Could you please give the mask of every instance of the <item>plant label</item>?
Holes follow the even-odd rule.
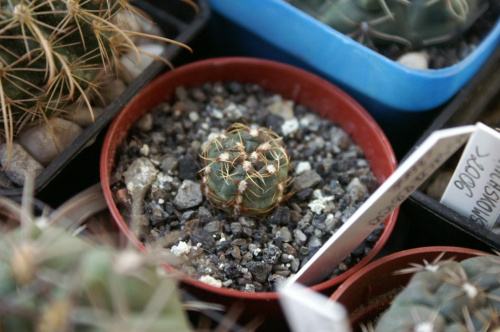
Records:
[[[286,287],[279,288],[280,298],[280,302],[286,317],[289,327],[292,332],[309,332],[313,331],[324,332],[332,331],[341,332],[352,332],[346,310],[340,303],[329,301],[327,297],[299,284],[296,283]]]
[[[311,285],[320,282],[325,279],[338,264],[350,253],[392,212],[408,197],[445,161],[466,142],[472,133],[477,129],[475,125],[466,126],[435,131],[403,162],[389,178],[379,186],[376,190],[296,274],[288,279],[288,285],[297,282],[307,285]]]
[[[489,229],[494,225],[500,214],[500,133],[497,131],[481,123],[477,123],[477,129],[471,137],[467,144],[459,162],[449,183],[441,199],[441,203],[455,210],[473,222],[479,224],[481,227]]]

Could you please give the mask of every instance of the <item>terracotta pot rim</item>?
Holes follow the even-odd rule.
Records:
[[[145,94],[157,83],[168,78],[175,78],[193,71],[203,69],[206,65],[221,67],[228,65],[242,65],[263,66],[267,68],[276,68],[283,71],[290,71],[323,85],[327,85],[331,93],[344,99],[348,105],[356,111],[361,113],[370,127],[377,132],[381,140],[381,146],[387,157],[386,163],[391,173],[396,169],[397,163],[392,147],[377,123],[363,107],[349,95],[333,84],[307,71],[289,65],[274,61],[248,57],[226,57],[222,58],[215,58],[198,61],[184,65],[161,75],[146,86],[131,102]],[[117,125],[127,117],[128,104],[112,122],[106,135],[101,153],[100,170],[102,187],[107,204],[113,218],[121,232],[138,248],[142,251],[147,251],[146,247],[136,238],[124,221],[114,202],[110,187],[110,175],[114,164],[109,160],[114,159],[115,150],[110,151],[110,146],[120,131]],[[350,269],[334,278],[310,287],[314,290],[319,291],[339,284],[357,271],[375,257],[378,252],[386,243],[395,226],[399,208],[398,206],[384,221],[385,227],[379,238],[368,255]],[[183,281],[187,283],[211,292],[214,292],[237,299],[252,300],[272,300],[280,298],[277,292],[259,292],[251,293],[225,288],[219,288],[202,282],[188,276],[183,275]]]

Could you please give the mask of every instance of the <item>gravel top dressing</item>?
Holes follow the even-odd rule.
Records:
[[[313,111],[275,94],[266,93],[257,85],[232,82],[217,82],[190,89],[177,88],[172,103],[160,103],[133,126],[126,141],[118,151],[115,171],[112,175],[112,189],[118,207],[136,235],[146,246],[167,248],[179,258],[178,269],[192,277],[213,285],[249,292],[275,291],[277,283],[296,273],[369,196],[378,185],[363,152],[338,125],[321,118]],[[237,217],[214,209],[202,193],[201,177],[199,171],[204,167],[200,155],[207,143],[237,122],[253,127],[268,127],[282,137],[292,166],[289,171],[294,180],[287,190],[294,194],[265,216]],[[342,273],[353,266],[369,253],[383,229],[382,224],[338,266],[332,266],[331,278]]]

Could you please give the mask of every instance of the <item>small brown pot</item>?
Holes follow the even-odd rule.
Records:
[[[135,245],[144,250],[145,248],[132,233],[117,209],[110,188],[110,176],[113,170],[117,149],[126,138],[132,125],[158,103],[169,100],[177,86],[195,87],[207,82],[224,81],[231,80],[243,83],[252,83],[260,85],[264,90],[281,95],[318,112],[320,116],[327,118],[340,125],[343,129],[364,151],[367,158],[370,162],[374,174],[381,184],[396,170],[396,160],[389,142],[376,122],[358,103],[341,90],[330,83],[306,71],[287,65],[271,61],[251,58],[218,58],[196,62],[180,67],[161,76],[147,86],[127,105],[110,126],[102,150],[100,170],[103,189],[110,211],[119,228]],[[285,324],[278,299],[278,294],[273,292],[261,293],[247,293],[224,288],[218,288],[185,276],[184,284],[192,294],[203,300],[229,305],[239,302],[244,304],[243,320],[263,314],[268,319],[263,327]],[[384,222],[385,228],[370,253],[356,265],[337,277],[312,287],[316,291],[329,294],[344,280],[372,260],[385,244],[394,227],[398,212],[396,209]]]
[[[360,331],[360,324],[366,325],[374,320],[388,308],[394,298],[409,282],[413,274],[395,274],[396,271],[411,267],[410,263],[422,264],[424,260],[431,262],[442,253],[444,253],[442,259],[449,259],[453,258],[459,261],[478,255],[487,253],[467,248],[444,246],[433,246],[411,249],[399,252],[383,257],[367,265],[355,273],[339,286],[329,299],[332,301],[336,301],[344,305],[348,311],[353,331]]]

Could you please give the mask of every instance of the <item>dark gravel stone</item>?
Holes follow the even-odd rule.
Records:
[[[268,115],[266,121],[265,126],[268,128],[272,128],[272,130],[276,132],[278,135],[282,135],[281,127],[284,121],[282,117],[278,115],[272,114]]]
[[[246,266],[248,269],[252,274],[257,281],[261,282],[265,282],[267,278],[267,271],[266,264],[262,262],[249,262]]]
[[[263,250],[263,259],[266,263],[270,264],[274,264],[278,261],[280,257],[282,252],[281,251],[278,247],[274,246],[269,246]]]
[[[204,228],[206,231],[213,235],[217,235],[220,234],[221,230],[221,224],[220,220],[213,220],[205,225]]]
[[[216,247],[217,252],[224,252],[228,250],[231,246],[231,242],[227,240],[226,241],[222,241],[217,244]]]
[[[302,202],[310,199],[311,196],[314,190],[311,188],[307,188],[298,192],[294,195],[293,199],[299,201],[297,202]]]
[[[241,270],[241,266],[239,266],[239,264],[233,261],[227,261],[227,262],[224,268],[224,272],[230,280],[231,279],[235,279],[239,277],[243,274]]]
[[[227,253],[236,259],[241,259],[241,251],[240,247],[236,246],[233,246]]]
[[[182,222],[186,222],[192,219],[192,218],[195,213],[195,211],[189,210],[187,211],[185,211],[181,216],[180,221]]]
[[[287,225],[290,221],[290,209],[287,207],[278,206],[274,211],[273,214],[269,217],[268,218],[269,223],[273,224],[282,225]]]
[[[226,86],[228,91],[231,93],[236,94],[238,94],[242,92],[243,88],[241,84],[237,82],[229,82]]]
[[[211,249],[214,244],[215,244],[215,240],[210,232],[202,228],[198,228],[191,234],[191,238],[192,242],[196,244],[201,243],[202,248],[207,249]]]
[[[253,240],[258,243],[260,243],[262,244],[267,242],[268,240],[268,233],[266,229],[262,227],[260,227],[260,228],[254,231],[252,235]]]
[[[247,227],[243,227],[242,230],[242,235],[243,237],[248,238],[252,236],[253,232],[253,228]]]
[[[314,233],[315,229],[315,227],[311,225],[302,230],[303,233],[307,235],[312,235]]]
[[[179,166],[178,164],[179,172],[179,178],[183,180],[186,179],[197,179],[199,170],[199,167],[196,160],[190,156],[188,155],[187,155],[179,159]]]
[[[213,218],[213,216],[210,210],[202,206],[198,208],[198,218],[200,222],[204,224],[210,222]]]
[[[231,231],[234,236],[237,237],[241,236],[243,228],[240,222],[234,222],[230,224]]]

